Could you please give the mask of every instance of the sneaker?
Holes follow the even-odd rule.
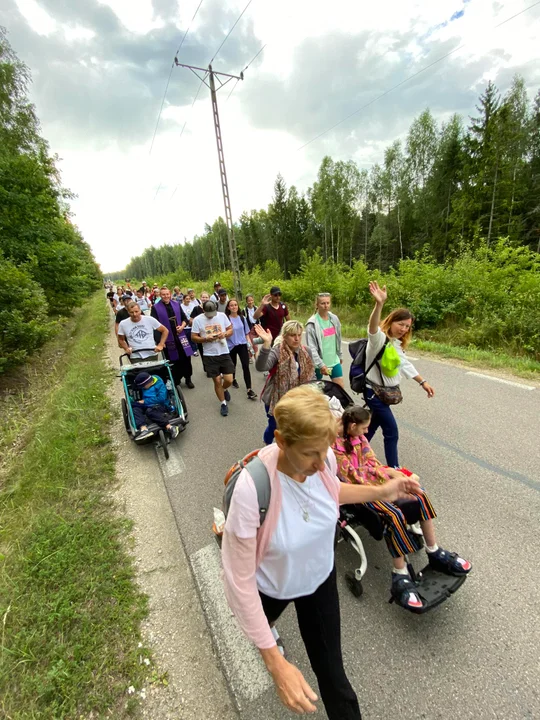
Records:
[[[221,404],[220,408],[220,412],[221,416],[228,416],[228,406],[225,404]]]
[[[225,390],[224,393],[224,398],[228,403],[231,399],[231,398],[230,394],[228,390]]]
[[[256,400],[257,399],[257,395],[251,388],[247,393],[247,395],[248,399],[252,400]]]
[[[144,429],[146,430],[139,431],[138,435],[135,437],[135,441],[138,442],[144,439],[147,439],[154,436],[154,433],[148,429]]]
[[[253,357],[250,357],[249,362],[249,364],[254,364],[254,360]]]
[[[194,352],[194,357],[199,357],[199,352],[197,351]]]
[[[179,434],[180,431],[179,430],[178,426],[171,426],[171,429],[170,427],[169,432],[171,439],[175,439]]]
[[[239,385],[237,380],[235,379],[233,379],[233,381],[232,386],[237,389],[239,389]]]
[[[185,382],[186,382],[186,386],[190,389],[194,389],[195,386],[194,385],[191,379],[192,378],[187,378]]]
[[[265,371],[263,374],[264,377],[268,377],[269,373],[269,371]]]

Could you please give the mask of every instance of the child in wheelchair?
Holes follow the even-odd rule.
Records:
[[[134,380],[133,386],[140,391],[141,399],[131,401],[133,413],[136,425],[139,432],[135,438],[136,442],[147,439],[154,434],[148,427],[148,423],[155,423],[161,428],[168,431],[172,439],[179,435],[179,427],[171,425],[170,421],[175,409],[170,402],[166,386],[162,379],[156,375],[151,375],[146,372],[139,372]]]
[[[426,493],[418,492],[412,502],[408,501],[402,505],[385,502],[365,503],[367,507],[380,517],[384,526],[384,535],[393,563],[391,590],[392,598],[401,606],[414,612],[422,611],[423,604],[407,568],[406,556],[421,549],[423,543],[420,536],[408,528],[419,519],[422,530],[429,564],[434,570],[457,577],[468,574],[472,568],[472,564],[455,553],[444,550],[437,545],[433,523],[436,514]],[[365,437],[371,419],[370,410],[354,404],[345,409],[341,418],[342,429],[333,447],[338,465],[338,475],[343,482],[355,484],[378,484],[402,475],[417,477],[405,468],[395,469],[384,466],[379,462]]]

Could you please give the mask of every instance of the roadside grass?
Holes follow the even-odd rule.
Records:
[[[53,378],[43,370],[47,388],[30,414],[31,427],[23,449],[11,457],[4,469],[4,482],[0,498],[0,716],[15,719],[39,718],[128,717],[137,707],[136,695],[127,695],[129,685],[139,689],[150,671],[142,659],[149,653],[140,646],[140,623],[147,613],[147,601],[136,586],[132,562],[127,551],[130,523],[116,515],[109,497],[113,486],[115,457],[110,444],[111,411],[106,391],[111,378],[102,361],[109,314],[101,293],[97,293],[78,316]]]
[[[510,371],[514,374],[526,378],[538,381],[540,377],[540,362],[531,358],[507,353],[499,349],[488,350],[470,346],[464,346],[444,341],[452,338],[455,333],[452,328],[438,330],[420,331],[414,334],[410,349],[415,349],[441,357],[458,360],[476,367]],[[355,310],[348,308],[336,308],[335,312],[339,316],[342,326],[342,334],[344,338],[355,339],[366,336],[367,332],[368,314],[364,317]],[[305,324],[313,312],[300,307],[291,315]]]

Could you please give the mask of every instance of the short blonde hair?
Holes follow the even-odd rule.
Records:
[[[327,399],[317,386],[313,384],[299,386],[290,390],[279,400],[274,409],[274,416],[278,429],[286,444],[291,445],[300,441],[325,439],[330,446],[335,440],[337,435],[336,419],[331,413]]]

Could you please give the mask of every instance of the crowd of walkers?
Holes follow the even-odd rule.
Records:
[[[197,299],[194,292],[143,284],[135,291],[128,285],[108,289],[107,297],[114,311],[118,345],[134,363],[163,356],[169,360],[175,383],[194,389],[192,358],[200,355],[207,377],[212,381],[222,417],[229,415],[230,387],[239,388],[236,375],[240,361],[247,400],[255,401],[250,364],[265,375],[261,398],[267,421],[263,436],[265,447],[257,454],[268,476],[270,499],[263,516],[257,490],[248,465],[237,478],[223,530],[224,589],[230,606],[247,637],[258,647],[284,705],[298,714],[315,712],[317,696],[295,664],[288,662],[275,624],[289,603],[294,603],[300,632],[330,720],[360,720],[358,699],[347,677],[342,658],[339,602],[334,561],[334,539],[340,504],[365,504],[382,518],[386,543],[392,560],[391,593],[396,603],[411,611],[422,611],[422,602],[407,568],[405,557],[423,547],[408,528],[419,518],[429,565],[440,572],[455,576],[466,575],[473,567],[467,560],[438,546],[433,523],[436,513],[416,474],[399,465],[398,457],[398,429],[391,405],[401,400],[401,378],[414,379],[431,399],[435,390],[410,362],[405,353],[412,336],[413,315],[402,307],[381,318],[388,293],[374,281],[369,287],[374,303],[367,330],[363,403],[347,407],[337,418],[327,399],[311,381],[324,378],[344,387],[341,323],[331,309],[331,294],[320,291],[315,300],[315,311],[305,325],[291,317],[279,287],[273,286],[257,305],[253,295],[246,296],[245,308],[216,281],[212,294],[204,292]],[[151,375],[141,372],[136,381],[143,389],[143,399],[157,397],[163,388],[153,386]],[[382,431],[386,463],[379,460],[368,443],[379,427]],[[142,437],[146,428],[147,417],[141,408],[137,415]],[[406,498],[408,510],[395,502]]]

